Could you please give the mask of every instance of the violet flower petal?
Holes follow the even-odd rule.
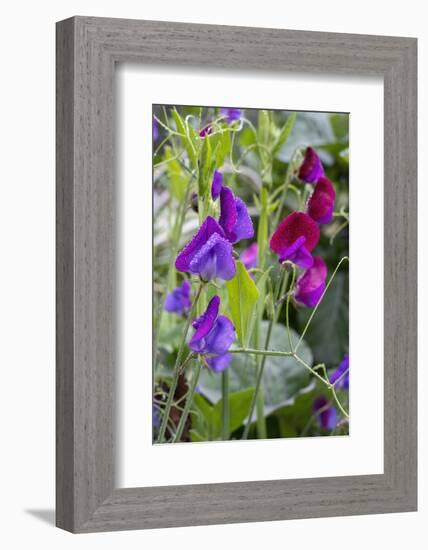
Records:
[[[240,198],[236,198],[234,194],[230,188],[224,186],[221,190],[220,195],[220,200],[221,212],[219,222],[225,233],[226,237],[230,242],[235,243],[243,239],[252,238],[254,235],[254,229],[252,221],[245,204]]]
[[[237,222],[238,216],[235,196],[234,195],[231,189],[227,187],[223,187],[221,190],[220,197],[221,215],[220,213],[219,224],[223,229],[227,238],[232,234]]]
[[[331,181],[327,178],[321,177],[318,181],[312,194],[308,202],[307,211],[310,217],[320,224],[330,223],[332,219],[335,199],[335,190]]]
[[[307,147],[305,154],[304,159],[299,169],[298,175],[299,179],[308,183],[316,183],[320,177],[324,175],[324,170],[318,155],[315,150],[311,147]]]
[[[313,408],[313,412],[317,415],[319,424],[322,429],[327,430],[332,430],[336,427],[337,423],[337,411],[335,407],[329,406],[329,402],[325,396],[320,396],[314,401]]]
[[[206,135],[210,135],[212,132],[213,131],[211,126],[209,125],[203,128],[199,131],[199,137],[201,138],[205,138]]]
[[[303,273],[297,280],[296,284],[295,299],[299,302],[311,308],[315,306],[318,302],[325,289],[325,286],[327,274],[327,267],[323,259],[319,256],[315,256],[313,259],[313,266]]]
[[[329,380],[332,385],[343,375],[343,376],[335,386],[336,388],[341,389],[349,389],[349,355],[345,353],[343,360],[332,374],[330,375]],[[346,372],[345,376],[342,374]]]
[[[312,266],[312,262],[309,257],[311,252],[315,247],[319,240],[320,234],[319,228],[315,221],[306,214],[301,212],[293,212],[283,220],[273,234],[270,241],[270,248],[278,255],[281,262],[288,260],[293,261],[298,265],[304,268]]]
[[[225,354],[216,356],[206,357],[206,361],[209,366],[214,372],[219,373],[223,372],[227,368],[228,368],[232,359],[232,353],[226,353]]]
[[[212,329],[216,321],[218,315],[220,304],[220,300],[219,296],[214,296],[210,301],[204,313],[199,317],[193,321],[192,325],[195,329],[195,332],[189,342],[189,347],[192,351],[199,352],[204,352],[205,350],[206,337]]]
[[[234,234],[235,232],[235,238],[233,242],[237,242],[244,239],[248,239],[254,237],[254,229],[253,224],[246,205],[242,199],[236,197],[237,219]]]
[[[223,186],[223,174],[216,170],[213,175],[213,178],[211,188],[211,195],[213,200],[215,200],[219,197],[221,190]]]
[[[164,309],[171,313],[175,313],[179,315],[186,313],[190,310],[191,306],[190,295],[191,286],[189,282],[185,279],[180,286],[176,288],[170,293],[166,296],[165,302]]]
[[[232,279],[236,272],[236,268],[232,253],[232,247],[229,241],[225,239],[225,235],[223,230],[220,226],[212,217],[208,216],[194,237],[182,250],[177,256],[175,264],[177,270],[181,272],[188,272],[199,275],[205,280],[209,280],[216,277],[226,280]]]
[[[257,242],[253,242],[252,244],[241,253],[240,258],[247,270],[256,267],[258,259],[258,246]]]
[[[235,108],[222,108],[220,109],[220,113],[223,117],[224,116],[228,123],[230,123],[234,121],[239,120],[241,116],[241,109]]]
[[[206,342],[205,349],[206,353],[218,355],[222,355],[227,352],[231,345],[235,340],[235,331],[233,323],[227,317],[220,315],[217,319],[212,329],[206,338]]]
[[[200,276],[202,280],[207,281],[211,280],[217,277],[224,280],[229,280],[235,276],[236,272],[236,267],[232,252],[232,246],[230,242],[215,232],[208,240],[195,254],[192,259],[189,266],[189,272]]]

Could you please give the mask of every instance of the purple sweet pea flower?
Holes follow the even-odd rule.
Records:
[[[211,126],[209,125],[207,125],[199,131],[199,137],[201,138],[205,138],[206,135],[210,135],[211,134],[213,130]]]
[[[235,338],[235,331],[232,322],[225,316],[219,315],[220,299],[218,296],[214,296],[209,303],[204,313],[198,318],[193,321],[192,325],[195,331],[189,342],[189,348],[195,352],[204,355],[206,362],[214,372],[221,372],[227,368],[231,362],[232,356],[228,351]]]
[[[311,147],[307,147],[305,154],[304,159],[299,169],[298,175],[299,179],[307,183],[316,183],[320,177],[324,175],[324,171],[320,160],[318,155],[315,150]]]
[[[298,266],[305,269],[312,267],[313,263],[313,259],[310,253],[315,247],[319,241],[320,233],[318,226],[315,221],[306,214],[301,212],[291,212],[279,225],[273,234],[270,241],[270,249],[279,255],[279,260],[281,263],[287,260],[294,262]]]
[[[152,135],[153,141],[155,141],[157,140],[159,136],[159,132],[157,120],[153,117],[152,126]]]
[[[313,407],[313,412],[318,418],[318,422],[320,427],[325,430],[332,430],[336,427],[337,421],[337,412],[335,407],[329,405],[329,402],[325,396],[321,396],[314,400]]]
[[[245,204],[240,198],[236,198],[231,189],[225,186],[221,189],[220,196],[220,202],[221,210],[219,222],[220,225],[223,229],[227,239],[232,243],[235,243],[243,239],[253,238],[254,234],[254,227]]]
[[[257,263],[258,255],[258,246],[257,242],[254,242],[241,253],[240,258],[247,270],[256,267]]]
[[[211,188],[211,195],[213,200],[215,200],[219,197],[221,190],[223,186],[223,176],[218,170],[214,171],[212,183]]]
[[[315,256],[313,259],[313,263],[312,267],[305,271],[297,280],[296,284],[295,299],[308,307],[313,308],[318,302],[325,289],[325,283],[327,275],[327,267],[323,259],[319,256]]]
[[[310,198],[309,199],[307,207],[307,212],[311,218],[320,224],[325,224],[330,223],[333,217],[333,212],[336,192],[332,183],[327,177],[320,177]]]
[[[232,253],[232,245],[225,237],[225,233],[218,223],[209,215],[191,241],[181,250],[176,259],[175,266],[178,271],[183,272],[188,272],[200,276],[202,280],[208,281],[216,277],[224,280],[228,280],[234,277],[236,273],[236,268]]]
[[[226,119],[228,123],[231,123],[235,121],[240,119],[241,115],[241,109],[235,108],[221,108],[220,110],[220,114]]]
[[[176,288],[170,293],[166,296],[165,302],[164,309],[170,313],[174,313],[178,315],[182,315],[188,313],[191,307],[190,294],[191,286],[189,282],[185,279],[180,286]]]
[[[335,384],[335,388],[342,389],[349,389],[349,355],[345,354],[342,361],[334,372],[330,375],[329,380],[331,384]],[[340,377],[340,379],[336,384],[336,382]]]

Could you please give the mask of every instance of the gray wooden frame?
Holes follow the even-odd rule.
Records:
[[[76,17],[57,23],[57,467],[57,526],[73,532],[84,532],[289,519],[326,516],[413,511],[417,508],[416,299],[416,174],[417,168],[416,39],[129,20]],[[114,70],[116,62],[214,67],[263,71],[335,72],[341,74],[381,75],[384,79],[385,282],[384,445],[384,474],[378,475],[164,487],[117,489],[114,485],[114,393],[115,338],[114,313],[115,274],[114,255],[115,247],[114,130],[113,126]]]

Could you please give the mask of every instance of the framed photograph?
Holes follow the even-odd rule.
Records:
[[[416,39],[97,18],[75,17],[57,23],[57,526],[73,532],[85,532],[288,519],[417,510],[416,253]]]

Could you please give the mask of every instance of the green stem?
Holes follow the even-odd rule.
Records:
[[[347,368],[335,381],[333,384],[333,386],[335,386],[348,374],[349,370],[349,368]]]
[[[198,383],[201,367],[200,361],[198,361],[192,378],[191,385],[189,390],[187,399],[182,413],[177,428],[175,435],[173,439],[173,443],[177,442],[181,440],[182,435],[188,416],[197,384]]]
[[[169,287],[172,277],[171,273],[175,273],[174,269],[174,265],[178,249],[184,221],[190,194],[191,184],[190,186],[191,180],[190,178],[185,197],[179,208],[171,237],[171,253],[167,278],[167,285],[159,301],[159,307],[154,330],[153,347],[153,373],[157,363],[157,352],[159,337],[165,302],[167,294],[170,289]]]
[[[337,272],[344,261],[349,261],[349,258],[345,255],[338,263],[324,290],[312,312],[306,324],[294,350],[295,354],[296,353],[303,340],[304,337],[315,314],[316,314],[317,310],[330,286]]]
[[[178,353],[177,354],[174,370],[174,374],[171,386],[169,392],[162,421],[160,428],[157,442],[161,443],[164,437],[173,400],[179,377],[180,373],[182,369],[181,364],[181,360],[186,341],[187,335],[191,321],[194,317],[199,299],[205,284],[201,282],[198,288],[197,293],[192,304],[191,310],[187,318],[186,323]]]
[[[333,384],[332,386],[331,384],[330,388],[334,399],[339,409],[346,418],[349,419],[349,414],[343,407],[337,395]]]
[[[297,154],[296,150],[288,165],[284,182],[283,186],[283,190],[274,220],[273,226],[272,227],[276,228],[279,224],[281,216],[281,212],[282,212],[288,191],[289,186],[291,182],[294,172],[295,168],[294,163],[295,165],[295,158]]]
[[[289,357],[294,355],[293,351],[288,352],[284,351],[266,350],[262,350],[250,348],[236,348],[231,350],[230,348],[229,353],[235,354],[234,353],[238,354],[240,353],[257,355],[266,356],[278,356]]]
[[[230,424],[229,396],[229,369],[222,372],[222,424],[223,440],[228,440],[230,436],[229,430]]]
[[[261,386],[266,358],[268,354],[264,352],[261,363],[258,370],[255,389],[250,406],[249,414],[242,438],[247,440],[255,407],[257,402],[258,396]],[[280,303],[275,312],[269,324],[264,347],[265,351],[268,348],[272,333],[273,327],[276,323],[280,313],[282,305],[282,303]],[[275,303],[279,295],[282,295],[286,286],[288,278],[288,272],[284,269],[284,276],[278,285],[279,289],[276,293],[274,299]]]
[[[345,417],[349,419],[349,414],[345,410],[339,400],[337,395],[335,391],[334,385],[330,383],[326,372],[325,365],[321,364],[316,366],[319,368],[323,368],[325,375],[325,379],[317,373],[315,369],[310,367],[308,364],[295,353],[293,356],[295,359],[297,361],[308,370],[324,384],[326,385],[327,389],[331,391],[334,398],[340,410]]]
[[[296,277],[296,268],[295,264],[292,264],[292,278],[289,289],[288,288],[286,303],[286,325],[289,345],[289,349],[292,350],[293,346],[290,328],[289,323],[289,304],[291,295],[294,290],[294,288]]]
[[[257,433],[258,439],[267,439],[267,428],[265,416],[264,403],[264,399],[263,388],[261,387],[259,391],[257,396],[256,407],[257,429]]]

